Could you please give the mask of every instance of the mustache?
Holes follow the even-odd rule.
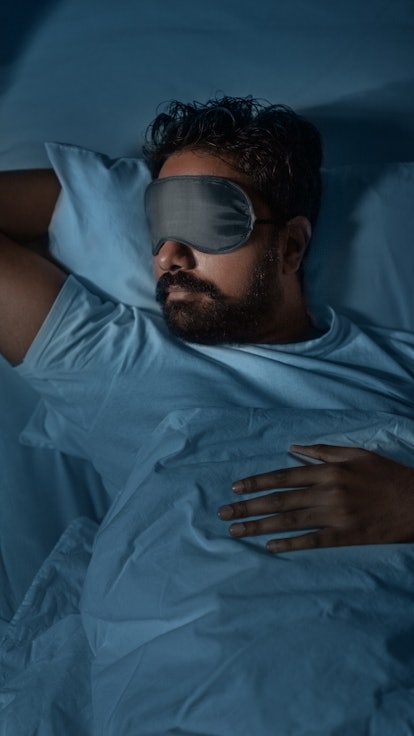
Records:
[[[219,299],[222,295],[220,290],[211,282],[200,279],[186,272],[179,272],[175,274],[166,273],[161,276],[158,281],[156,287],[156,300],[163,305],[167,301],[168,292],[171,287],[181,287],[190,292],[206,294],[212,298]]]

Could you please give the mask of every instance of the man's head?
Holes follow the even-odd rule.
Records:
[[[144,155],[154,178],[158,178],[163,185],[155,188],[167,197],[164,203],[165,238],[160,231],[155,262],[159,298],[168,324],[174,332],[185,339],[208,343],[227,342],[259,342],[296,339],[299,303],[301,299],[299,272],[302,259],[319,208],[321,149],[320,137],[315,128],[286,107],[263,105],[250,98],[242,99],[225,97],[202,105],[172,102],[167,112],[159,114],[149,129]],[[250,218],[245,234],[237,239],[245,211]],[[171,233],[173,214],[178,216],[178,236]],[[243,215],[232,216],[232,195]],[[208,199],[212,186],[215,182],[218,194],[213,202]],[[207,194],[205,209],[199,201],[204,190]],[[225,238],[229,224],[233,227],[232,238]],[[187,223],[179,224],[182,216],[187,218]],[[221,189],[221,182],[231,184]],[[168,195],[172,206],[168,212]],[[198,212],[194,228],[194,211]]]

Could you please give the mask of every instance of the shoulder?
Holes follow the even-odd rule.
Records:
[[[59,371],[93,369],[94,365],[113,367],[124,363],[127,356],[135,360],[149,338],[161,340],[161,333],[156,328],[150,314],[133,307],[111,300],[104,292],[97,290],[93,291],[77,278],[69,276],[65,282],[19,369],[22,374],[47,370]]]

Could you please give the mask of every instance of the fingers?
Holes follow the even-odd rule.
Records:
[[[360,448],[340,446],[336,446],[324,444],[319,444],[303,446],[302,445],[292,444],[289,449],[292,452],[326,462],[342,462],[369,454],[369,452]]]
[[[320,466],[314,465],[309,465],[277,470],[244,478],[234,482],[232,485],[233,492],[239,494],[249,494],[267,490],[283,488],[295,488],[306,487],[317,483],[320,477]]]
[[[290,449],[294,452],[323,462],[303,466],[283,469],[248,477],[232,483],[235,494],[250,494],[275,489],[275,492],[222,506],[219,511],[219,517],[226,521],[233,521],[229,530],[232,537],[243,537],[292,531],[313,530],[309,533],[290,538],[274,539],[267,543],[267,549],[272,552],[374,542],[378,540],[378,531],[372,520],[372,511],[367,515],[372,494],[368,492],[372,484],[373,471],[382,478],[382,471],[379,467],[380,455],[359,448],[318,444],[305,446],[293,444]],[[379,480],[374,476],[375,510],[378,504],[376,489]],[[277,490],[290,488],[295,490]]]
[[[244,478],[233,482],[232,487],[233,492],[240,494],[254,493],[266,490],[285,488],[297,488],[310,486],[323,481],[329,477],[327,468],[323,465],[308,465],[277,470]],[[345,461],[373,454],[368,451],[359,448],[327,445],[323,444],[304,446],[294,444],[289,447],[292,452],[328,463],[340,463]]]
[[[218,512],[219,518],[226,521],[239,518],[243,518],[262,515],[266,515],[308,508],[326,504],[327,499],[326,494],[319,493],[317,489],[305,490],[282,491],[265,495],[245,501],[245,500],[222,506]]]
[[[344,537],[342,537],[331,529],[323,529],[314,532],[287,538],[271,540],[266,545],[267,552],[276,553],[321,548],[341,546],[347,546],[350,542]]]
[[[258,519],[232,524],[229,529],[230,536],[239,538],[242,537],[284,532],[285,531],[295,531],[309,529],[313,529],[329,525],[332,520],[330,517],[330,511],[328,507],[315,507],[289,511],[279,515],[268,516]]]

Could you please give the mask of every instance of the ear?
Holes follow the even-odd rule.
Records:
[[[283,267],[283,273],[288,274],[296,273],[300,269],[304,255],[312,233],[311,225],[308,219],[303,216],[297,216],[287,222],[283,230],[282,235],[283,249],[282,253]]]

